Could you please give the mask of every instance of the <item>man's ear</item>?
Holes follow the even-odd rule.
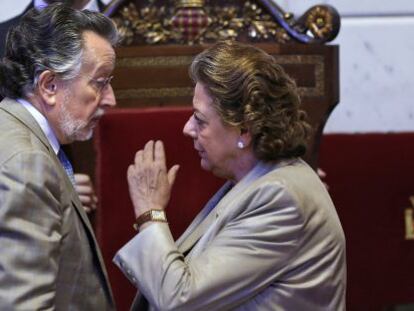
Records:
[[[39,75],[38,82],[38,91],[40,96],[46,104],[50,106],[54,106],[56,103],[56,95],[58,86],[57,83],[57,79],[56,74],[49,70],[45,70]]]

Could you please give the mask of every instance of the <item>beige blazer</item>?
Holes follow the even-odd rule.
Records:
[[[10,99],[4,99],[0,104],[0,310],[114,310],[114,304],[104,264],[88,218],[70,181],[43,132],[31,115],[20,103]]]
[[[334,206],[325,188],[311,168],[302,160],[294,159],[274,165],[259,164],[237,184],[228,191],[230,184],[226,183],[200,213],[175,244],[167,224],[153,224],[137,235],[116,254],[115,261],[148,301],[151,310],[237,310],[338,311],[345,310],[346,269],[345,256],[345,238]],[[145,300],[139,295],[131,308],[137,309]]]

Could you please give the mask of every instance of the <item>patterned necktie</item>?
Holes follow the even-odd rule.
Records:
[[[64,152],[62,148],[60,148],[58,153],[58,157],[67,174],[73,185],[75,185],[75,182],[73,170],[72,166],[69,160]]]

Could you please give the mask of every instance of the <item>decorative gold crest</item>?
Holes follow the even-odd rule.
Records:
[[[339,16],[333,8],[328,6],[316,6],[307,11],[303,16],[296,21],[291,13],[282,11],[279,7],[266,1],[245,1],[189,0],[167,1],[149,0],[145,2],[130,2],[122,8],[112,17],[117,26],[122,38],[122,45],[161,44],[195,44],[210,43],[223,39],[235,39],[243,41],[285,43],[294,41],[323,43],[334,38],[339,30]]]

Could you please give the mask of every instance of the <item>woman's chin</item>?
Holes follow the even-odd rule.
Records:
[[[201,157],[200,164],[200,165],[202,169],[207,171],[211,171],[211,167],[209,162],[206,159],[202,158]]]
[[[206,171],[210,172],[212,174],[216,177],[225,179],[229,179],[229,176],[220,168],[216,166],[211,165],[211,163],[202,158],[201,161],[201,168]]]

